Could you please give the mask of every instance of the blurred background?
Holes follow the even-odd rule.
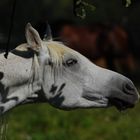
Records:
[[[93,11],[86,9],[87,14],[85,20],[74,16],[73,11],[73,0],[42,0],[38,1],[30,0],[17,0],[11,37],[10,45],[9,49],[13,49],[18,45],[25,42],[25,25],[29,22],[37,29],[42,39],[46,31],[46,26],[48,21],[52,29],[54,40],[62,41],[68,46],[78,51],[84,55],[97,65],[109,69],[119,72],[132,79],[140,90],[140,53],[140,21],[139,17],[140,9],[140,0],[133,0],[131,5],[127,9],[125,6],[125,0],[92,0],[94,1],[84,0],[95,5],[97,10]],[[61,111],[46,104],[36,105],[29,105],[17,108],[12,111],[8,119],[9,128],[8,129],[7,136],[9,140],[68,140],[89,140],[93,139],[98,140],[139,140],[140,136],[140,103],[134,109],[123,112],[119,112],[113,108],[105,109],[76,110],[69,112]],[[0,0],[0,15],[1,19],[0,26],[0,49],[5,51],[7,44],[10,27],[12,11],[14,0]]]

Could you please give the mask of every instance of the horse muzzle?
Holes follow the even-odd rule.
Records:
[[[112,93],[110,97],[108,97],[109,101],[108,104],[112,106],[112,105],[116,107],[117,109],[121,111],[124,110],[128,109],[129,108],[133,108],[138,101],[139,99],[139,94],[136,88],[132,82],[128,79],[127,81],[123,83],[120,89],[112,89]]]

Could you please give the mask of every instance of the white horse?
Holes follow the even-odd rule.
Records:
[[[16,106],[29,103],[39,103],[44,102],[49,103],[57,108],[69,110],[69,109],[82,108],[107,107],[112,105],[116,106],[119,110],[123,110],[132,107],[137,103],[139,96],[137,91],[134,85],[131,80],[122,75],[112,71],[99,67],[95,65],[82,55],[64,45],[63,43],[54,41],[52,40],[42,41],[37,31],[29,24],[27,24],[26,29],[26,37],[27,43],[19,45],[16,49],[11,51],[9,54],[8,59],[4,59],[3,53],[0,54],[0,114],[3,114]]]

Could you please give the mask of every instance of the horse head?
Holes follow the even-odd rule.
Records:
[[[54,41],[51,39],[42,41],[37,31],[29,24],[27,24],[26,29],[26,38],[27,42],[26,45],[33,51],[35,56],[36,56],[34,68],[36,70],[34,73],[34,77],[32,82],[35,90],[29,94],[25,93],[26,89],[26,83],[24,82],[24,93],[16,93],[16,96],[19,96],[20,102],[16,97],[17,101],[11,102],[8,106],[9,99],[7,103],[3,104],[3,108],[7,105],[6,109],[1,113],[3,113],[12,108],[20,104],[23,104],[39,102],[47,102],[54,106],[54,107],[62,109],[67,110],[78,108],[94,108],[96,107],[101,108],[105,108],[111,106],[116,106],[120,110],[124,110],[133,107],[138,101],[139,97],[138,92],[132,81],[126,77],[120,74],[100,67],[94,64],[85,57],[79,53],[69,48],[60,42]],[[40,88],[35,88],[38,86]],[[13,94],[11,92],[10,96]],[[15,85],[14,88],[15,91]]]
[[[116,106],[118,109],[123,110],[128,108],[133,107],[138,100],[138,92],[132,81],[124,76],[115,72],[102,68],[97,66],[91,62],[81,54],[69,48],[60,42],[56,42],[51,40],[43,41],[41,40],[37,31],[29,24],[28,24],[26,28],[26,33],[29,35],[26,35],[27,41],[31,48],[38,52],[38,56],[41,73],[41,80],[42,90],[44,94],[44,97],[49,103],[58,108],[63,109],[85,108],[100,107]]]

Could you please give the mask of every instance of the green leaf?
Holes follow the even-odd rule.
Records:
[[[76,16],[82,18],[83,20],[86,16],[86,13],[85,8],[81,7],[83,8],[77,8],[76,11]]]
[[[93,11],[97,8],[95,6],[88,3],[82,0],[76,0],[74,7],[74,9],[76,16],[82,18],[83,20],[86,16],[86,10],[87,8]]]
[[[93,11],[97,8],[95,6],[83,1],[83,3],[82,1],[83,5]]]
[[[126,0],[126,5],[124,6],[129,7],[131,4],[131,0]]]

